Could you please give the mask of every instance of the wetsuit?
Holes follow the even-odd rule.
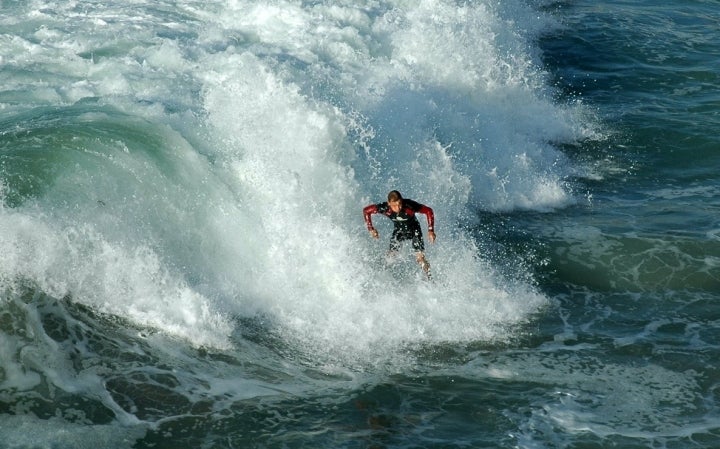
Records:
[[[390,250],[394,251],[398,250],[401,241],[408,240],[412,240],[412,245],[415,251],[424,251],[424,245],[421,227],[415,213],[423,213],[426,217],[429,231],[434,231],[434,215],[433,210],[429,207],[409,199],[402,199],[402,207],[398,213],[393,212],[387,202],[368,205],[363,209],[364,219],[369,231],[374,229],[371,217],[374,214],[383,214],[392,220],[394,224],[394,228],[390,242]]]

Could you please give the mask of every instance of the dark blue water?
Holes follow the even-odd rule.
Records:
[[[718,398],[720,346],[720,262],[718,97],[720,3],[690,0],[670,5],[656,1],[492,2],[266,2],[254,0],[222,3],[3,3],[0,7],[0,442],[1,448],[420,448],[716,448],[720,443]],[[367,237],[360,209],[395,188],[435,209],[438,241],[427,250],[435,282],[423,282],[410,253],[390,271],[382,267],[390,225],[377,218],[381,242]]]

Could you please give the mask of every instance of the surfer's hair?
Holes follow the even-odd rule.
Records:
[[[400,192],[396,190],[393,190],[388,193],[388,202],[393,202],[397,201],[402,200],[402,196]]]

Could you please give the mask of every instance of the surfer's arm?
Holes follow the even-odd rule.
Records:
[[[418,211],[416,211],[423,214],[426,216],[428,227],[428,231],[430,231],[434,232],[434,213],[433,209],[425,205],[420,205],[420,207]]]
[[[378,213],[379,213],[378,208],[376,204],[372,204],[367,206],[363,209],[364,222],[365,221],[367,228],[374,239],[379,237],[378,231],[374,227],[372,223],[372,215]]]

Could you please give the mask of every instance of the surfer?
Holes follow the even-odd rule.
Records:
[[[422,232],[416,213],[420,213],[426,216],[428,227],[428,236],[431,243],[435,241],[436,236],[434,230],[434,214],[431,208],[410,199],[404,199],[398,190],[394,190],[388,193],[387,202],[368,205],[363,209],[364,219],[368,230],[373,238],[379,238],[379,234],[372,224],[372,214],[382,214],[388,217],[394,224],[393,232],[390,240],[389,255],[396,254],[403,240],[412,240],[412,246],[416,253],[416,260],[428,278],[430,278],[430,265],[424,254],[424,244]]]

